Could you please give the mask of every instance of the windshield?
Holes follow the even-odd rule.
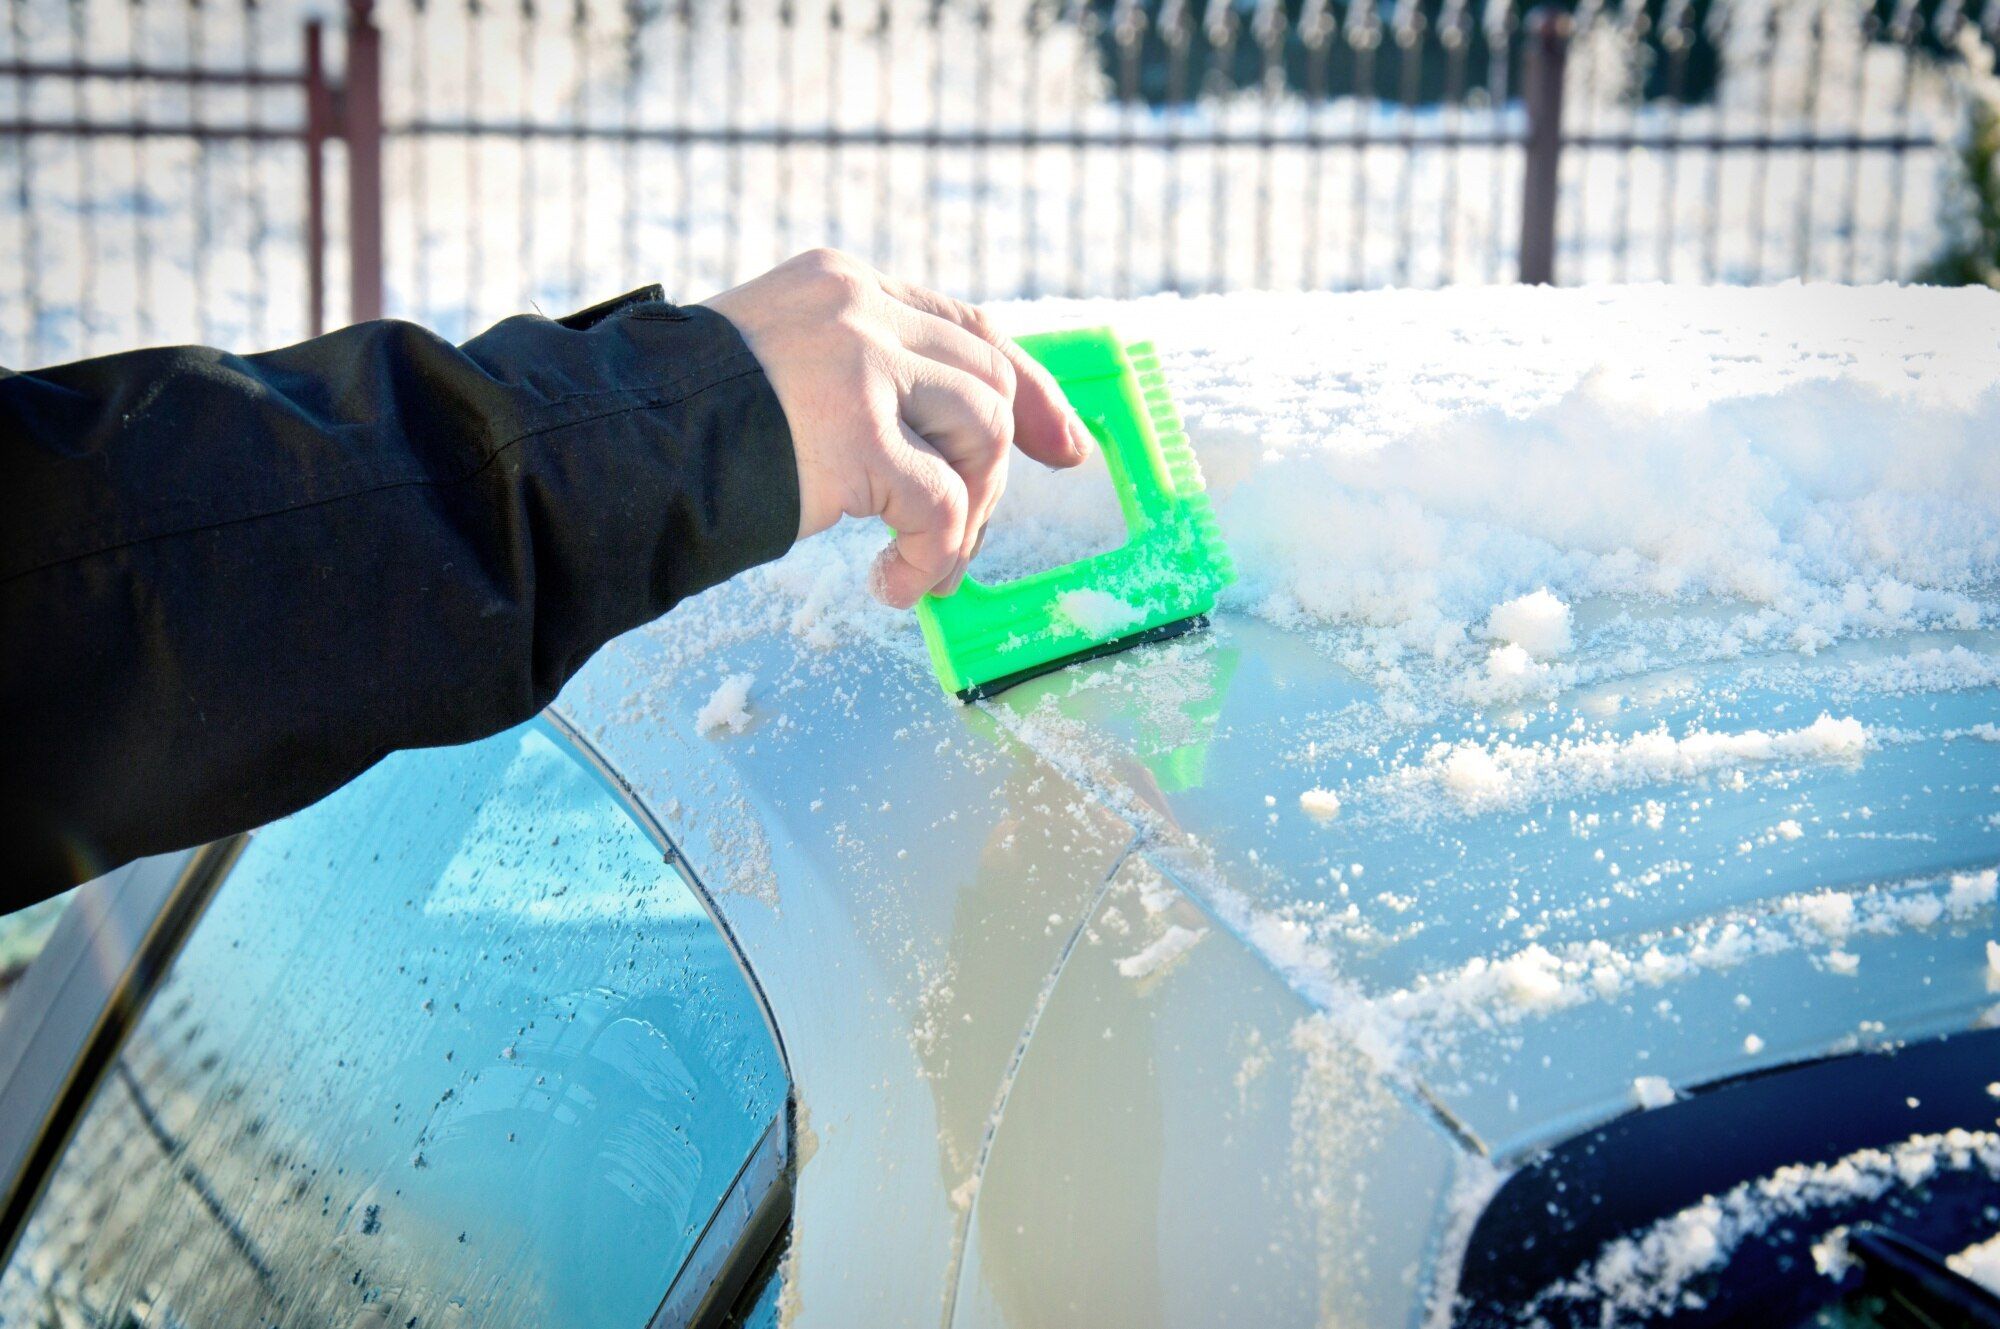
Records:
[[[1634,1112],[1569,1140],[1519,1171],[1495,1194],[1474,1231],[1463,1270],[1461,1326],[1640,1324],[1671,1317],[1676,1325],[1904,1324],[1912,1303],[1935,1302],[1931,1323],[2000,1324],[2000,1303],[1981,1281],[2000,1283],[2000,1241],[1985,1249],[2000,1231],[2000,1132],[1996,1132],[2000,1032],[1989,1029],[1886,1052],[1838,1057],[1726,1081]]]

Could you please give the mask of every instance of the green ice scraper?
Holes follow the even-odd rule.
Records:
[[[1127,526],[1128,540],[1119,548],[1003,584],[987,585],[967,578],[951,597],[925,596],[916,608],[929,653],[943,689],[971,702],[1064,665],[1170,637],[1205,624],[1218,593],[1236,577],[1187,437],[1169,397],[1152,347],[1145,342],[1125,346],[1108,328],[1025,336],[1019,345],[1048,368],[1100,444]]]

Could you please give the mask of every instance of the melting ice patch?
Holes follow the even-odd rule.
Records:
[[[1152,976],[1189,951],[1207,935],[1207,928],[1191,928],[1175,923],[1148,945],[1135,954],[1120,959],[1115,963],[1119,973],[1127,978],[1140,979]]]

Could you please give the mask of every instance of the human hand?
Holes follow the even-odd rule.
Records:
[[[993,328],[978,308],[890,277],[841,252],[823,249],[808,252],[703,303],[731,321],[765,370],[791,428],[799,475],[800,539],[831,526],[843,516],[881,516],[897,534],[872,571],[873,590],[887,604],[906,609],[928,590],[947,596],[958,588],[1004,486],[1012,447],[1055,468],[1077,465],[1091,450],[1090,436],[1044,368]]]

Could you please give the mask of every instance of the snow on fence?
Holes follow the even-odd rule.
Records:
[[[836,244],[932,284],[980,297],[1445,284],[1504,281],[1870,279],[1910,276],[1937,250],[1968,49],[2000,36],[2000,0],[1765,0],[1590,0],[1530,14],[1517,0],[363,0],[323,14],[308,0],[0,0],[0,253],[0,363],[31,364],[139,342],[192,338],[252,348],[384,309],[460,334],[530,304],[554,313],[655,278],[693,299],[810,244]]]

